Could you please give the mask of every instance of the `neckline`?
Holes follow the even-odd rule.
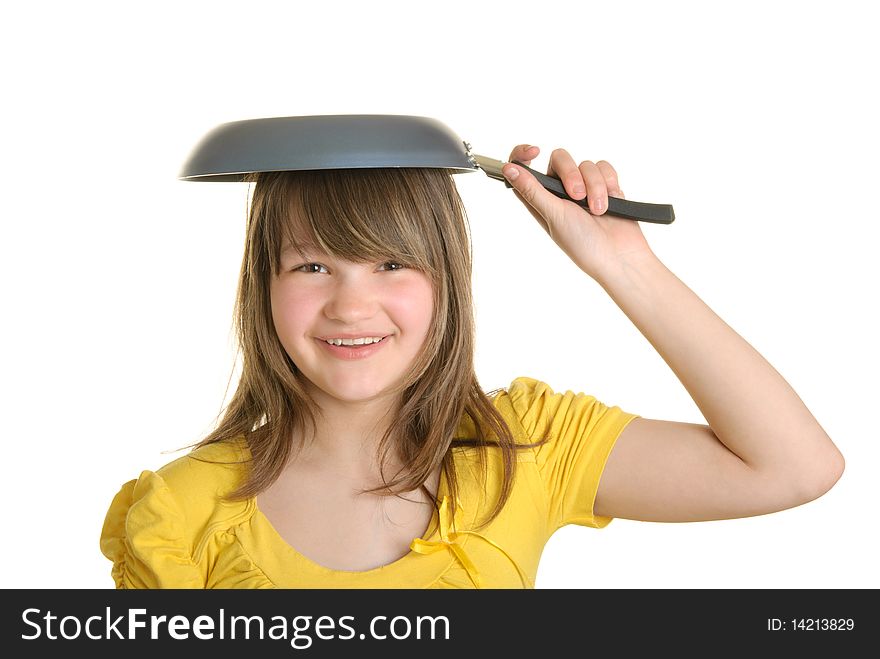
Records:
[[[438,552],[428,555],[421,554],[410,549],[406,554],[390,563],[367,570],[342,570],[326,567],[304,555],[284,539],[260,509],[254,496],[249,501],[251,513],[249,522],[251,533],[240,535],[239,539],[252,561],[279,588],[421,588],[431,584],[449,568],[456,560],[453,552]],[[427,541],[436,541],[440,539],[440,521],[436,506],[428,525],[419,539]],[[449,493],[445,473],[441,468],[437,497],[438,502]],[[435,529],[430,536],[424,537],[431,528]]]

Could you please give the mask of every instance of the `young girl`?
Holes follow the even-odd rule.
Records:
[[[557,393],[539,379],[516,377],[507,388],[484,394],[475,376],[470,252],[465,213],[451,176],[440,169],[409,168],[278,172],[256,174],[236,304],[237,329],[244,359],[240,383],[218,427],[189,454],[125,484],[112,502],[101,535],[101,551],[113,562],[112,575],[118,588],[532,588],[544,544],[564,524],[605,528],[614,517],[665,522],[714,520],[761,515],[807,503],[829,490],[844,470],[843,456],[783,378],[660,262],[646,243],[638,222],[603,215],[609,195],[624,198],[614,169],[607,161],[576,163],[566,150],[556,149],[547,173],[560,178],[572,199],[590,198],[590,212],[545,190],[528,171],[508,162],[503,169],[519,199],[566,255],[605,290],[672,368],[703,414],[709,425],[646,419],[577,392]],[[539,148],[520,144],[509,157],[529,165]]]

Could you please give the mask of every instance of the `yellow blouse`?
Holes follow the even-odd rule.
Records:
[[[541,552],[555,530],[569,523],[603,529],[613,518],[594,515],[592,509],[602,471],[617,437],[636,415],[606,405],[582,393],[554,393],[546,383],[520,376],[493,398],[494,404],[506,419],[517,442],[526,443],[540,438],[547,423],[552,425],[551,439],[540,447],[518,450],[517,474],[512,493],[501,514],[479,532],[471,530],[496,502],[501,482],[500,451],[489,448],[487,491],[483,486],[475,448],[457,449],[453,452],[460,490],[456,518],[451,517],[446,479],[441,476],[438,495],[441,506],[428,529],[436,529],[429,537],[413,539],[410,553],[389,564],[366,571],[341,571],[320,566],[286,543],[257,506],[255,498],[238,502],[223,502],[219,496],[234,489],[244,473],[241,465],[225,464],[248,458],[245,441],[220,443],[203,447],[126,483],[112,501],[104,523],[100,543],[102,553],[113,562],[111,574],[118,588],[533,588]],[[473,422],[465,416],[456,436],[472,436]]]

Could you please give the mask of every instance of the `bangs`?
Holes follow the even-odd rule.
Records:
[[[440,271],[443,258],[443,238],[434,207],[449,195],[448,190],[453,184],[447,172],[423,168],[371,168],[285,172],[259,176],[257,186],[268,184],[277,194],[268,194],[267,219],[272,218],[266,236],[274,236],[269,246],[274,272],[279,273],[281,253],[290,250],[301,254],[311,248],[335,258],[359,263],[389,260],[435,275]]]

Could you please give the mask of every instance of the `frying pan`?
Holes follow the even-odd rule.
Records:
[[[504,162],[472,153],[470,143],[464,141],[445,124],[433,118],[407,115],[317,115],[264,118],[223,123],[207,133],[191,152],[177,178],[188,181],[243,181],[247,175],[258,172],[333,169],[396,167],[442,168],[453,174],[480,171],[512,188],[501,170]],[[607,214],[627,219],[668,225],[675,220],[672,205],[646,203],[609,197]],[[588,210],[588,199],[576,200],[568,196],[560,179],[540,173],[515,160],[516,164],[528,170],[547,190]]]

